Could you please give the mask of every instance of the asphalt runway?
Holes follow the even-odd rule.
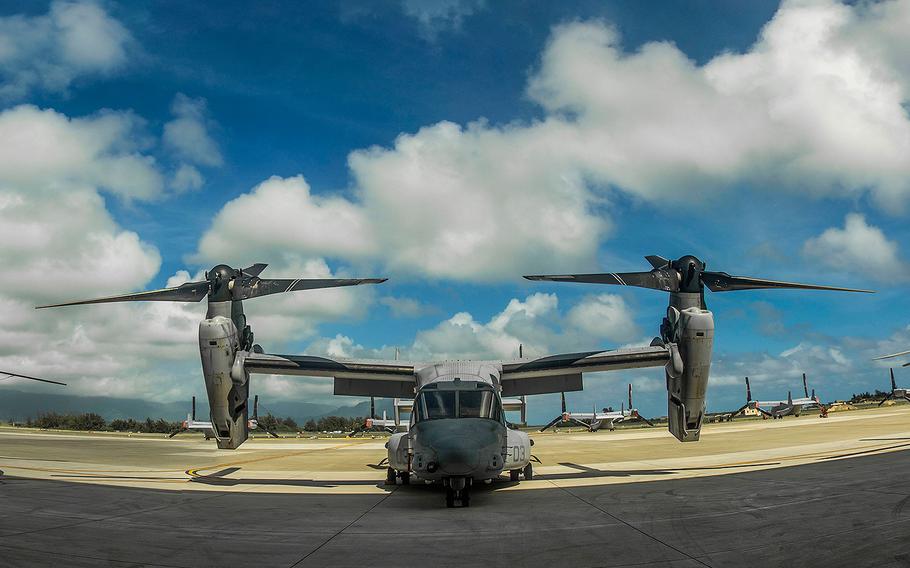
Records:
[[[875,411],[857,411],[823,420],[813,417],[707,426],[699,443],[682,445],[658,430],[535,435],[535,449],[543,462],[534,481],[475,487],[470,508],[445,509],[442,490],[432,485],[383,487],[384,470],[373,467],[382,455],[382,440],[254,440],[237,452],[221,452],[193,436],[171,440],[0,431],[0,566],[433,566],[669,566],[910,566],[910,406]]]

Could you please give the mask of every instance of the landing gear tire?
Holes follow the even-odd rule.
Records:
[[[445,481],[446,487],[446,504],[447,508],[453,508],[456,500],[460,502],[461,507],[470,507],[470,480],[462,478],[451,478]]]
[[[533,471],[532,464],[528,463],[525,467],[523,471],[524,480],[529,481],[533,479]]]
[[[510,470],[509,474],[510,476],[510,481],[514,482],[519,481],[521,470]]]
[[[410,472],[408,471],[403,471],[398,473],[402,485],[409,485],[410,483]]]
[[[385,483],[387,485],[396,485],[397,472],[391,467],[387,467],[387,475]]]

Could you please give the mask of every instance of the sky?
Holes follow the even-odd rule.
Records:
[[[782,291],[707,294],[717,327],[708,410],[734,409],[744,402],[743,376],[749,375],[757,398],[777,398],[799,389],[803,371],[825,401],[887,386],[887,366],[871,358],[910,347],[910,330],[903,291],[910,280],[907,252],[910,182],[910,0],[841,3],[834,1],[558,2],[439,0],[218,3],[52,1],[0,2],[0,306],[0,368],[68,381],[67,392],[172,401],[204,394],[196,337],[203,304],[129,304],[34,311],[34,305],[181,284],[220,262],[239,267],[265,261],[272,277],[384,276],[385,285],[274,296],[244,303],[257,339],[267,351],[386,358],[399,348],[404,359],[514,358],[521,343],[527,356],[641,345],[657,335],[668,297],[652,290],[523,282],[521,274],[645,270],[644,255],[699,256],[711,269],[750,276],[875,289],[876,295]],[[630,381],[643,415],[666,414],[663,370],[647,369],[587,376],[585,392],[568,394],[570,407],[618,406]],[[254,376],[253,391],[272,399],[346,403],[325,379]],[[530,417],[542,421],[559,410],[557,395],[531,398]],[[0,388],[36,391],[52,387],[7,378]]]

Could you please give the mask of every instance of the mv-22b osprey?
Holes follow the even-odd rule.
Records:
[[[844,289],[732,276],[722,272],[708,272],[701,260],[689,255],[673,261],[649,255],[652,270],[645,272],[525,277],[529,279],[636,286],[670,292],[670,303],[658,337],[647,347],[607,351],[597,350],[504,361],[387,361],[267,354],[255,343],[243,309],[242,300],[276,293],[381,282],[385,279],[266,279],[259,276],[267,265],[257,264],[242,270],[219,264],[206,273],[206,279],[172,288],[62,304],[56,306],[127,301],[208,301],[207,317],[200,323],[199,345],[213,428],[219,448],[236,449],[248,436],[248,398],[251,374],[332,377],[335,394],[413,399],[409,430],[394,434],[388,441],[389,478],[399,477],[406,484],[412,475],[421,480],[440,482],[445,486],[447,506],[468,505],[471,484],[496,479],[506,471],[532,478],[529,434],[506,426],[502,398],[582,390],[583,373],[647,367],[666,367],[670,432],[684,443],[698,440],[705,411],[705,400],[714,334],[713,316],[704,303],[704,287],[716,292],[765,288]]]

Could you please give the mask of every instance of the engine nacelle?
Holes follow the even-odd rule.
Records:
[[[209,402],[211,420],[219,449],[237,449],[248,437],[248,402],[249,385],[248,374],[241,368],[238,373],[235,366],[238,349],[238,330],[231,319],[223,316],[217,316],[201,321],[199,329],[199,342],[203,373]]]
[[[682,363],[682,370],[667,365],[668,412],[669,431],[679,440],[685,442],[698,441],[705,410],[707,385],[710,371],[714,332],[713,314],[709,311],[698,307],[689,307],[681,310],[671,307],[676,312],[670,320],[678,317],[677,322],[671,322],[673,328],[674,340],[678,350],[678,357]]]
[[[410,440],[408,432],[392,433],[386,444],[388,451],[388,460],[390,467],[398,471],[410,471]]]

